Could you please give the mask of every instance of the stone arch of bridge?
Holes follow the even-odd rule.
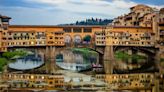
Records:
[[[88,47],[86,49],[91,50],[91,51],[95,51],[98,54],[98,57],[97,57],[97,63],[103,64],[103,55],[104,55],[104,48],[102,48],[100,49],[100,48],[90,48]],[[56,58],[56,56],[61,54],[65,56],[64,54],[66,54],[67,53],[67,51],[64,51],[68,49],[74,48],[72,46],[71,48],[63,48],[63,49],[62,48],[56,48],[56,50],[55,50],[55,56],[54,56]],[[68,60],[65,60],[65,58],[63,60],[68,61]],[[70,53],[68,53],[69,55]],[[80,48],[80,47],[77,47]],[[81,48],[83,48],[81,47]],[[68,56],[67,56],[68,57]],[[70,59],[69,60],[70,60]]]
[[[65,34],[64,41],[66,44],[70,44],[72,40],[71,36],[67,34],[66,36]]]
[[[130,50],[131,49],[132,50],[136,50],[140,52],[142,52],[148,55],[152,55],[150,56],[155,55],[155,53],[156,49],[151,50],[153,49],[152,48],[148,49],[150,48],[138,47],[130,46],[132,47],[122,46],[115,46],[114,48],[114,52],[119,51],[117,50],[121,51]]]
[[[157,49],[152,47],[147,48],[149,47],[137,47],[133,46],[129,47],[121,46],[117,46],[116,48],[115,46],[114,52],[118,51],[119,50],[123,51],[132,50],[133,51],[134,49],[134,53],[139,52],[143,53],[147,55],[147,62],[142,66],[141,67],[141,68],[148,67],[150,68],[151,66],[151,68],[154,67],[154,71],[156,71],[157,70],[158,72],[158,67],[159,63],[157,62],[160,62],[156,59],[157,57],[155,56],[159,53],[157,53]],[[146,69],[145,71],[147,71]]]
[[[79,44],[82,42],[82,37],[79,35],[77,34],[73,36],[73,42]]]

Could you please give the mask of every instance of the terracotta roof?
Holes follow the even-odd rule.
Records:
[[[43,27],[56,28],[70,28],[68,27],[73,28],[71,27],[76,28],[81,27],[94,28],[100,28],[104,26],[96,25],[10,25],[8,26],[12,28],[13,26],[13,28],[16,27]]]
[[[135,26],[113,26],[113,28],[147,28],[151,29],[151,27],[147,27]]]
[[[21,30],[9,30],[7,31],[12,33],[13,31],[14,33],[17,32],[27,33],[30,32],[35,32],[35,30],[25,30],[27,31]]]
[[[139,4],[130,8],[131,9],[132,9],[136,7],[143,6],[143,7],[152,8],[148,6],[143,4]]]

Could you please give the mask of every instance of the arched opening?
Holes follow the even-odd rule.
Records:
[[[89,44],[91,41],[91,36],[90,35],[86,35],[83,39],[83,43],[85,44]]]
[[[63,54],[57,54],[56,57],[56,62],[63,62]]]
[[[76,47],[76,45],[80,45],[82,40],[80,35],[75,35],[73,41],[75,45]]]
[[[114,69],[115,73],[131,73],[146,72],[153,72],[158,71],[158,70],[154,61],[154,56],[153,52],[148,49],[146,49],[142,47],[128,47],[120,46],[115,48],[115,57],[116,63],[115,61]]]
[[[66,45],[69,46],[67,45],[71,45],[71,36],[70,35],[66,35],[64,40]]]

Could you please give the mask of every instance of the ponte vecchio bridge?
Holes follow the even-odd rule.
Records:
[[[127,47],[129,48],[133,47],[148,48],[148,51],[153,48],[154,52],[155,53],[156,53],[155,42],[155,34],[152,29],[153,28],[145,27],[131,27],[125,26],[127,27],[115,26],[55,26],[33,25],[10,25],[8,30],[2,33],[2,46],[1,51],[7,51],[7,49],[22,48],[35,48],[36,50],[40,51],[45,54],[44,55],[46,59],[46,63],[48,61],[52,62],[51,63],[49,67],[49,71],[52,73],[55,72],[55,56],[60,53],[63,49],[68,48],[78,47],[80,48],[82,47],[89,48],[96,51],[100,54],[101,54],[100,60],[104,65],[105,74],[106,73],[112,73],[113,71],[114,55],[114,50],[119,47],[123,47],[123,48]]]

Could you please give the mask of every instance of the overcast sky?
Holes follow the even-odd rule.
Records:
[[[129,12],[129,8],[135,5],[140,4],[145,4],[154,7],[158,8],[164,7],[164,0],[0,0],[0,14],[5,15],[12,17],[10,24],[29,25],[54,25],[68,23],[73,23],[77,21],[78,20],[84,20],[87,18],[100,18],[104,19],[106,18],[111,19]]]

